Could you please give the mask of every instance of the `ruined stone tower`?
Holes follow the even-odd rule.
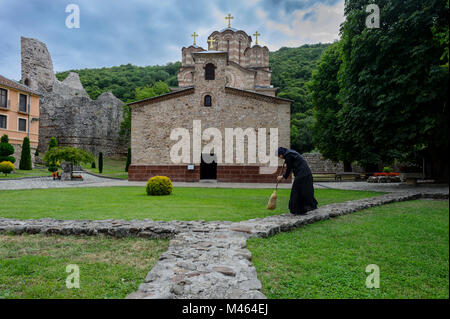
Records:
[[[107,156],[127,154],[127,143],[122,141],[119,136],[120,125],[123,119],[123,103],[110,92],[104,93],[95,100],[90,99],[81,82],[77,73],[71,72],[63,82],[57,80],[54,73],[52,60],[46,45],[38,40],[21,37],[22,82],[41,93],[39,127],[39,150],[43,152],[47,150],[50,137],[56,137],[60,146],[70,146],[83,148],[95,154],[102,152]]]

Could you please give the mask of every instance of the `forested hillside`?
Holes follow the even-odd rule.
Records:
[[[311,79],[312,71],[316,69],[317,62],[323,52],[330,44],[316,44],[312,45],[306,45],[296,48],[283,48],[270,54],[270,65],[272,69],[272,85],[279,88],[278,96],[293,100],[291,122],[291,146],[301,152],[311,151],[313,147],[311,134],[313,122],[311,99],[306,84]],[[128,102],[152,96],[157,92],[165,92],[164,88],[156,82],[165,82],[170,87],[178,86],[177,73],[181,65],[180,61],[162,66],[150,66],[142,67],[129,64],[108,68],[71,70],[55,74],[59,80],[63,80],[70,71],[78,73],[82,83],[91,98],[95,99],[103,92],[112,91],[114,95],[123,101]],[[130,126],[125,122],[124,131]]]
[[[71,70],[55,74],[60,81],[66,78],[71,71],[79,74],[82,84],[91,98],[95,99],[104,92],[111,91],[113,94],[124,102],[135,100],[135,89],[152,86],[159,81],[166,82],[169,86],[178,87],[177,73],[181,65],[180,61],[175,63],[169,63],[164,66],[148,66],[142,67],[129,64],[107,68]]]

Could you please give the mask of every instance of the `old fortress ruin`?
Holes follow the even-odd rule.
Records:
[[[77,73],[71,72],[64,81],[60,81],[56,78],[50,53],[44,43],[36,39],[21,37],[21,77],[22,83],[41,94],[40,103],[39,132],[39,151],[46,151],[51,137],[56,137],[60,146],[70,146],[83,148],[95,154],[102,152],[106,155],[113,155],[126,154],[127,144],[120,141],[119,131],[123,116],[123,103],[110,92],[103,93],[96,100],[92,100],[83,87]]]

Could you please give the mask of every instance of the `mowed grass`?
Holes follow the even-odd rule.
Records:
[[[28,235],[15,236],[11,235],[0,235],[0,298],[121,298],[137,290],[139,285],[144,281],[146,275],[157,261],[161,253],[168,248],[168,240],[155,240],[128,238],[119,239],[103,237],[88,237]],[[80,289],[74,288],[70,289],[66,287],[66,278],[71,274],[66,272],[66,267],[70,264],[79,266],[80,276]]]
[[[263,293],[270,298],[449,298],[449,201],[416,200],[377,207],[309,225],[291,232],[279,234],[270,238],[248,240],[248,246],[253,255],[253,261],[263,286]],[[379,265],[380,275],[380,288],[366,289],[366,279],[369,274],[364,271],[369,264]]]
[[[101,174],[99,173],[98,164],[98,159],[96,156],[95,160],[96,168],[92,168],[92,163],[88,164],[81,164],[84,170],[95,174],[107,177],[111,177],[123,179],[128,179],[128,172],[125,172],[126,158],[103,158],[103,169]]]
[[[35,168],[37,169],[27,170],[21,170],[17,169],[14,171],[6,175],[2,173],[0,173],[0,180],[5,179],[14,179],[28,177],[36,177],[47,176],[51,176],[51,172],[49,172],[47,168]]]
[[[150,218],[156,220],[219,220],[238,221],[284,213],[288,212],[288,203],[290,190],[284,189],[278,190],[278,204],[276,210],[270,211],[265,208],[272,191],[271,189],[230,189],[208,188],[174,188],[173,194],[168,196],[148,196],[145,191],[145,187],[116,187],[98,188],[87,188],[41,189],[0,191],[0,217],[23,219],[53,218],[58,219],[139,219]],[[382,194],[377,192],[318,189],[315,194],[320,205],[365,198]]]

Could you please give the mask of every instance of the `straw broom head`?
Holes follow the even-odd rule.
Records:
[[[274,210],[276,207],[277,197],[276,190],[274,190],[272,194],[273,195],[271,195],[266,208],[269,210]]]

